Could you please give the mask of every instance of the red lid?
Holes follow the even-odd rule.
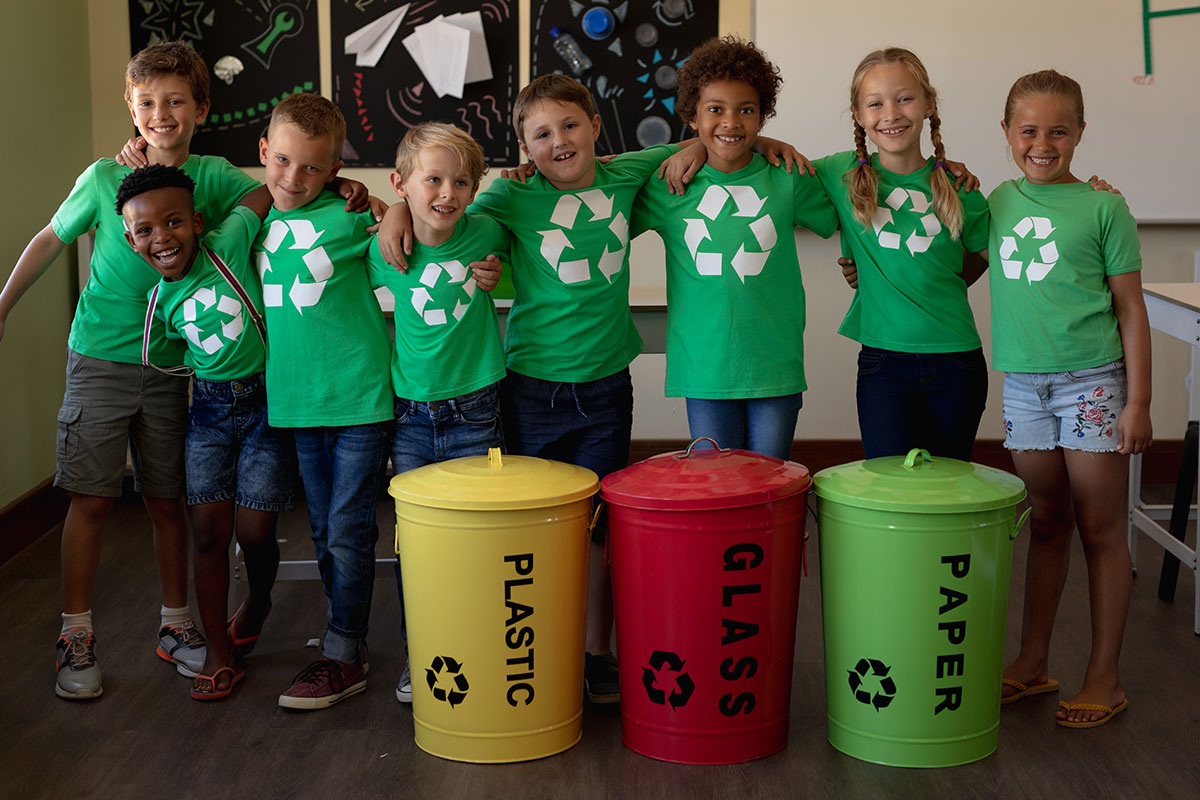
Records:
[[[606,476],[601,482],[601,499],[614,505],[651,510],[711,510],[751,506],[783,499],[807,490],[812,485],[808,469],[802,465],[746,450],[719,449],[713,440],[703,437],[692,442],[687,450],[660,454]],[[702,441],[711,444],[712,448],[695,448]]]

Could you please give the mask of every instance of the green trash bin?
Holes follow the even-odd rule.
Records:
[[[983,759],[996,749],[1013,541],[1026,517],[1017,518],[1016,508],[1026,495],[1023,482],[1007,472],[952,459],[931,458],[925,450],[913,450],[905,457],[876,458],[822,470],[814,478],[818,514],[829,742],[838,750],[869,762],[906,767],[945,767]]]

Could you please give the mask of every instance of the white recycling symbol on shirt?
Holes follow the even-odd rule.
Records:
[[[767,198],[758,196],[753,187],[744,185],[713,185],[708,188],[695,209],[710,221],[715,221],[725,208],[731,198],[735,208],[732,217],[757,217]],[[774,223],[768,214],[763,214],[747,224],[758,245],[758,250],[747,250],[744,242],[740,243],[737,252],[731,257],[730,266],[744,285],[746,278],[761,273],[778,238]],[[685,218],[686,227],[684,236],[685,242],[695,263],[698,274],[705,276],[721,276],[724,262],[722,253],[700,250],[703,240],[712,240],[705,220],[700,218]]]
[[[414,309],[427,325],[432,326],[445,325],[448,320],[446,310],[439,308],[427,308],[434,300],[429,290],[435,288],[440,275],[444,272],[450,277],[449,285],[460,285],[465,299],[457,299],[452,314],[455,320],[460,320],[467,310],[476,288],[475,278],[469,274],[469,268],[456,260],[447,262],[426,264],[420,279],[422,286],[411,289],[411,302]]]
[[[930,210],[931,202],[928,196],[917,190],[908,190],[897,187],[885,198],[885,206],[878,206],[871,221],[881,247],[899,250],[903,241],[900,233],[885,230],[887,226],[895,224],[894,213],[902,211],[907,203],[911,203],[912,211],[919,216],[919,224],[925,235],[919,234],[915,228],[904,243],[912,256],[927,251],[933,240],[942,230],[942,226],[935,213]]]
[[[303,314],[304,308],[314,306],[320,301],[326,282],[333,276],[334,267],[323,247],[313,247],[325,231],[316,231],[311,221],[302,219],[291,220],[273,220],[257,256],[257,269],[262,283],[264,303],[267,308],[283,306],[284,285],[269,282],[267,276],[272,270],[269,255],[278,251],[290,232],[293,240],[290,250],[307,250],[302,258],[312,278],[313,282],[302,282],[299,275],[295,276],[287,295],[298,312]]]
[[[999,251],[1003,274],[1006,279],[1016,280],[1021,277],[1023,266],[1027,281],[1031,284],[1044,279],[1058,262],[1059,255],[1056,243],[1048,237],[1055,229],[1050,219],[1045,217],[1023,217],[1012,229],[1016,236],[1002,235]],[[1038,247],[1038,259],[1030,260],[1027,266],[1019,256],[1020,247],[1017,239],[1026,240],[1032,232],[1032,242],[1043,242]]]
[[[613,199],[598,188],[578,193],[562,195],[556,204],[549,222],[559,227],[538,232],[542,237],[540,253],[564,284],[582,283],[590,278],[590,266],[587,258],[563,260],[563,252],[574,247],[567,232],[575,228],[580,209],[585,205],[592,215],[585,222],[589,223],[612,219],[608,226],[618,245],[615,250],[607,245],[597,264],[599,271],[609,283],[622,268],[629,239],[628,221],[622,211],[613,216]]]
[[[215,286],[198,288],[191,296],[184,301],[182,306],[185,323],[180,330],[189,341],[210,356],[222,348],[226,341],[236,342],[243,331],[242,304],[234,298],[227,295],[218,295]],[[205,336],[204,332],[196,323],[199,311],[211,309],[215,304],[219,312],[228,316],[229,320],[220,322],[220,334],[214,333]]]

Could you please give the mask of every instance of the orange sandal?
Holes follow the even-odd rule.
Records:
[[[197,679],[208,683],[209,689],[197,689],[194,683],[190,690],[190,695],[194,700],[203,701],[216,701],[228,698],[237,684],[244,678],[245,674],[244,670],[237,669],[230,667],[222,667],[211,675],[198,674]],[[226,672],[230,674],[230,684],[224,689],[217,689],[217,681],[220,675]]]

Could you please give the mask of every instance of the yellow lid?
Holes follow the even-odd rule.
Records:
[[[397,475],[390,481],[389,492],[396,500],[431,508],[477,510],[509,510],[551,507],[590,497],[598,491],[599,483],[595,473],[582,467],[532,457],[503,456],[498,448],[491,448],[487,456],[468,457],[432,464]]]

